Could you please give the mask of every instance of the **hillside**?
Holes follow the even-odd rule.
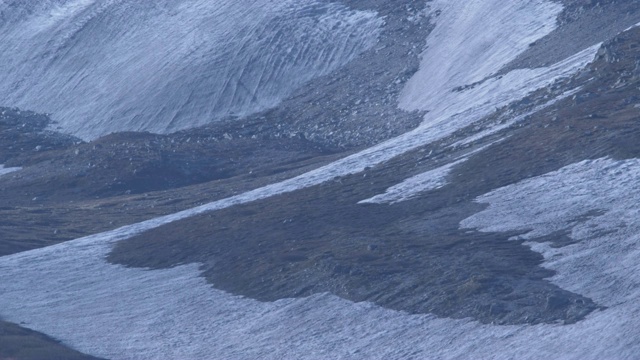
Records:
[[[637,205],[640,141],[640,5],[632,1],[548,0],[395,1],[321,1],[283,2],[253,1],[241,10],[235,2],[177,1],[148,5],[116,0],[104,2],[66,1],[0,4],[2,25],[0,94],[7,107],[0,108],[0,314],[0,357],[40,358],[40,350],[72,354],[58,344],[101,358],[494,358],[633,358],[639,351],[640,302]]]

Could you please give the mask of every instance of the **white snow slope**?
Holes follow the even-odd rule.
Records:
[[[323,3],[313,0],[160,0],[148,1],[126,0],[0,0],[0,96],[5,106],[16,106],[51,114],[63,131],[88,139],[116,131],[135,130],[163,133],[205,124],[226,116],[240,116],[274,106],[298,87],[313,78],[331,72],[374,44],[382,21],[373,12],[357,12],[340,5]]]
[[[442,10],[434,37],[430,38],[421,69],[403,95],[403,106],[430,109],[423,126],[397,138],[301,176],[193,209],[54,246],[0,258],[0,317],[49,334],[82,351],[113,359],[254,358],[361,358],[365,359],[420,358],[573,358],[577,359],[632,358],[640,352],[640,337],[636,326],[640,313],[637,293],[638,227],[634,224],[640,172],[639,160],[618,162],[606,159],[587,161],[496,191],[479,200],[491,203],[488,209],[464,221],[462,226],[497,231],[534,228],[532,235],[559,229],[569,229],[578,243],[558,250],[532,243],[532,248],[545,254],[546,265],[559,272],[552,280],[566,289],[589,296],[610,307],[574,325],[492,326],[469,320],[440,319],[429,315],[410,315],[363,303],[355,304],[328,294],[263,303],[230,295],[210,287],[200,275],[197,263],[164,270],[133,269],[109,264],[104,259],[114,244],[146,230],[186,217],[295,190],[379,164],[399,154],[442,137],[493,112],[495,108],[518,99],[560,77],[573,74],[593,59],[596,46],[549,68],[519,70],[496,79],[491,76],[531,42],[552,30],[559,7],[544,0],[472,0],[431,3],[434,10]],[[444,46],[450,36],[472,40],[508,37],[511,46]],[[437,71],[428,62],[436,57],[454,63],[445,79],[426,83],[431,77],[424,71]],[[464,91],[449,93],[444,89],[487,78],[484,82]],[[440,87],[441,102],[420,98],[434,86]],[[588,210],[599,210],[598,216],[580,220]],[[549,208],[554,215],[531,223]],[[509,222],[501,220],[516,207]],[[475,58],[474,66],[458,65]],[[500,22],[486,14],[500,14]]]

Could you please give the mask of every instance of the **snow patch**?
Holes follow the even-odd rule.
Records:
[[[371,11],[353,11],[340,4],[313,0],[257,0],[239,1],[177,0],[137,1],[115,0],[102,1],[82,0],[29,1],[8,0],[0,3],[0,94],[5,104],[51,114],[63,131],[88,140],[115,131],[147,131],[163,133],[201,125],[229,116],[242,116],[272,107],[309,80],[332,72],[375,44],[383,20]]]
[[[551,173],[496,190],[479,198],[478,202],[490,204],[485,210],[463,221],[461,225],[466,228],[476,228],[484,232],[529,231],[518,238],[530,240],[543,236],[566,231],[576,244],[554,249],[547,243],[527,242],[531,247],[545,256],[544,266],[558,272],[551,280],[561,287],[591,298],[604,306],[614,306],[628,301],[638,305],[640,296],[640,237],[640,207],[640,159],[620,161],[605,158],[596,160],[587,160]]]
[[[447,178],[453,168],[467,160],[467,158],[465,158],[417,175],[407,179],[400,183],[389,188],[382,194],[360,201],[359,204],[374,203],[380,204],[385,203],[393,204],[411,199],[424,192],[441,188],[447,184]]]
[[[540,0],[526,1],[479,0],[459,1],[437,0],[429,4],[435,17],[436,26],[428,39],[419,70],[408,83],[400,99],[400,106],[408,110],[431,110],[438,109],[443,98],[455,97],[456,93],[455,88],[469,86],[480,83],[491,77],[528,48],[529,44],[548,34],[556,28],[556,17],[562,10],[562,6],[553,2]]]
[[[0,163],[0,176],[2,176],[10,173],[13,172],[21,170],[21,168],[19,167],[5,168],[3,164],[2,166]]]
[[[549,85],[558,79],[571,76],[593,61],[600,44],[596,44],[572,56],[549,67],[532,69],[518,69],[496,77],[498,71],[527,49],[532,42],[545,36],[555,29],[557,16],[563,8],[558,4],[543,0],[521,1],[480,0],[458,1],[435,0],[430,5],[436,24],[427,41],[427,46],[423,54],[419,70],[408,82],[400,97],[400,106],[407,110],[419,110],[428,111],[420,128],[447,136],[460,129],[470,125],[500,108],[525,97],[534,91]]]
[[[359,204],[374,203],[380,204],[385,203],[392,204],[412,199],[422,193],[429,191],[438,189],[448,184],[447,178],[455,167],[467,161],[471,156],[505,139],[500,139],[480,148],[474,150],[455,161],[439,167],[414,176],[407,179],[400,183],[389,188],[382,194],[377,195],[371,198],[360,201]]]
[[[107,358],[152,359],[208,358],[212,354],[227,359],[256,358],[274,359],[289,358],[311,359],[324,358],[383,359],[426,358],[459,359],[471,358],[518,359],[560,358],[571,359],[633,359],[640,351],[640,311],[638,277],[640,228],[637,224],[637,212],[640,160],[616,161],[601,159],[579,163],[549,174],[498,190],[480,199],[491,204],[488,209],[467,220],[463,225],[495,230],[534,229],[530,236],[573,227],[581,242],[561,249],[546,264],[560,272],[552,280],[564,286],[575,287],[577,281],[582,283],[578,288],[610,306],[607,310],[594,312],[583,321],[573,325],[499,326],[485,325],[469,320],[440,319],[429,315],[411,315],[378,307],[369,303],[354,303],[326,294],[266,303],[227,294],[213,288],[201,277],[197,263],[163,270],[137,269],[108,264],[104,261],[113,243],[142,229],[137,225],[41,249],[0,258],[0,310],[4,319],[47,333],[84,352]],[[604,211],[603,215],[575,222],[587,209]],[[532,222],[543,210],[551,213],[540,222]],[[158,226],[158,220],[150,220],[146,226]],[[532,205],[529,212],[522,204]],[[518,215],[509,217],[511,210]]]

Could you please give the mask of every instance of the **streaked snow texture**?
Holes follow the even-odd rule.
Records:
[[[607,158],[584,161],[552,173],[497,190],[479,198],[480,202],[490,204],[487,209],[462,222],[463,227],[474,227],[487,232],[530,231],[520,238],[529,239],[566,231],[578,243],[560,248],[553,248],[547,243],[528,242],[531,247],[545,256],[545,266],[559,273],[551,279],[559,286],[591,298],[602,305],[613,306],[628,302],[640,303],[640,220],[640,160],[615,161]]]
[[[20,170],[22,169],[17,167],[9,168],[5,168],[4,165],[0,165],[0,176],[13,172]]]
[[[494,0],[448,1],[437,0],[430,5],[433,12],[441,11],[436,20],[436,26],[428,39],[419,70],[409,81],[400,98],[400,106],[408,110],[428,110],[422,126],[436,132],[444,132],[448,134],[492,113],[498,108],[520,99],[534,91],[550,84],[557,79],[571,75],[592,61],[600,44],[595,45],[567,59],[547,68],[519,69],[500,76],[495,76],[498,71],[527,49],[530,43],[554,30],[556,25],[556,16],[562,8],[558,4],[541,0],[506,1]]]
[[[243,115],[274,106],[298,87],[312,78],[328,73],[347,62],[376,42],[382,20],[371,12],[352,11],[341,5],[307,0],[161,0],[147,1],[125,0],[8,0],[0,2],[0,97],[7,106],[17,106],[51,114],[53,119],[59,121],[63,131],[88,139],[116,131],[143,130],[162,133],[204,124],[229,115]]]
[[[303,359],[338,358],[386,359],[415,357],[422,358],[455,358],[536,359],[548,357],[582,359],[633,359],[640,351],[638,284],[639,266],[637,204],[640,199],[640,160],[618,161],[603,159],[583,162],[544,176],[498,190],[479,199],[491,204],[487,210],[463,222],[463,226],[476,226],[488,231],[535,228],[531,236],[544,234],[557,229],[570,229],[580,242],[548,253],[546,265],[559,271],[553,281],[576,292],[587,294],[610,306],[607,310],[594,312],[584,321],[571,325],[501,326],[484,325],[468,320],[439,319],[428,315],[410,315],[363,303],[355,304],[324,293],[303,299],[286,299],[271,303],[263,303],[230,295],[214,289],[200,277],[197,264],[179,266],[165,270],[129,269],[104,262],[112,243],[146,227],[155,226],[169,219],[160,219],[46,248],[0,258],[0,308],[4,318],[50,334],[83,351],[108,358],[124,359],[241,358],[299,358]],[[579,221],[573,221],[588,210],[603,210],[603,215]],[[545,210],[554,216],[544,217]]]

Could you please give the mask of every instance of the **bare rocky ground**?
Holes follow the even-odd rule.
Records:
[[[362,173],[318,186],[170,224],[119,244],[110,256],[112,263],[157,268],[192,262],[201,262],[206,277],[216,288],[265,301],[329,291],[352,301],[371,301],[386,307],[416,313],[432,313],[446,317],[469,317],[496,324],[574,322],[600,306],[591,300],[564,290],[544,280],[554,273],[541,267],[542,257],[516,241],[506,241],[512,234],[489,234],[459,229],[459,221],[482,209],[472,199],[493,189],[555,170],[583,159],[609,156],[622,159],[640,156],[640,124],[639,57],[640,31],[632,30],[607,42],[594,65],[576,77],[503,110],[523,113],[542,102],[547,94],[582,85],[581,92],[498,134],[462,148],[450,145],[500,120],[500,114],[437,143],[426,146]],[[6,108],[0,110],[0,164],[25,167],[0,179],[0,256],[61,242],[185,209],[289,178],[411,129],[419,123],[423,114],[398,111],[396,99],[406,80],[417,70],[420,50],[431,26],[423,15],[424,1],[346,1],[347,5],[361,9],[375,9],[387,18],[380,44],[335,73],[313,81],[276,108],[239,121],[234,119],[206,127],[163,136],[143,133],[118,133],[88,143],[50,131],[47,116]],[[589,31],[591,25],[605,29],[597,32],[604,40],[640,20],[634,2],[571,0],[559,21],[564,25],[511,64],[512,68],[542,65],[564,56],[561,38]],[[414,175],[432,169],[508,135],[505,139],[472,156],[469,161],[455,168],[446,186],[400,204],[357,204]],[[0,358],[42,358],[27,351],[44,348],[69,358],[80,355],[64,350],[51,338],[0,321]],[[540,240],[567,243],[564,233]],[[1,345],[15,343],[15,336],[21,336],[17,349]],[[579,45],[593,39],[576,38]]]

